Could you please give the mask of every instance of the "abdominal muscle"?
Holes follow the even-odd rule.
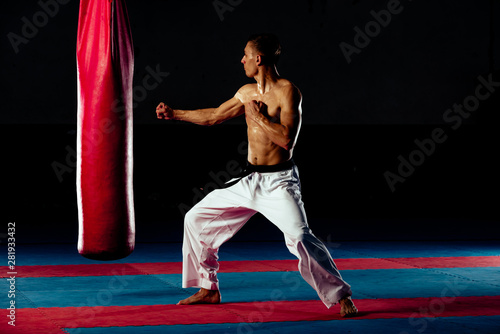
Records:
[[[274,165],[288,161],[292,156],[292,150],[288,151],[272,142],[262,128],[253,121],[247,118],[248,134],[248,162],[253,165]]]

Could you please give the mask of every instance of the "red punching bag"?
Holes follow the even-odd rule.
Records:
[[[134,59],[132,40],[126,7],[124,0],[80,0],[80,9],[77,42],[78,98],[77,159],[77,192],[79,224],[78,252],[85,257],[98,260],[113,260],[125,257],[133,251],[135,242],[135,228],[132,175],[133,171],[133,158],[132,143],[133,135],[132,84]]]

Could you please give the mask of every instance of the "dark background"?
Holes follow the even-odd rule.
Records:
[[[498,189],[499,97],[494,93],[480,105],[462,125],[455,129],[442,119],[446,111],[475,94],[479,76],[499,81],[500,57],[500,4],[496,1],[400,1],[401,11],[348,62],[339,47],[342,42],[354,45],[355,27],[362,29],[374,19],[371,13],[386,9],[389,1],[255,0],[220,0],[232,8],[219,14],[212,1],[187,0],[127,1],[135,46],[134,177],[137,240],[145,242],[182,241],[182,207],[192,206],[196,200],[194,189],[206,188],[216,175],[225,172],[228,160],[246,160],[239,147],[245,141],[246,129],[242,118],[213,127],[157,121],[154,110],[159,101],[163,101],[176,108],[214,107],[233,96],[240,86],[251,81],[245,77],[240,61],[247,37],[254,32],[275,32],[283,43],[283,54],[277,68],[282,76],[293,81],[303,92],[304,124],[294,153],[301,175],[304,201],[313,232],[325,240],[497,239],[499,234]],[[59,2],[42,0],[57,5],[44,22],[40,2],[28,1],[6,2],[1,13],[1,89],[0,138],[3,150],[1,215],[6,231],[7,221],[16,221],[18,242],[75,242],[77,227],[76,190],[73,151],[76,147],[76,36],[79,0],[67,0]],[[429,139],[435,128],[442,128],[447,138],[401,183],[391,190],[383,174],[388,171],[398,174],[399,155],[407,159],[419,149],[414,141]],[[279,230],[257,215],[234,239],[239,240],[281,240]],[[153,89],[145,90],[143,82],[149,69],[170,73]],[[27,21],[40,23],[24,43],[13,46],[8,36],[22,36]]]

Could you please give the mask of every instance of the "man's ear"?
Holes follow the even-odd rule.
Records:
[[[262,57],[261,55],[257,55],[256,58],[256,62],[257,66],[261,66],[262,64]]]

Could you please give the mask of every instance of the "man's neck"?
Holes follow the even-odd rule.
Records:
[[[263,95],[271,90],[279,79],[279,75],[274,65],[271,67],[264,67],[254,78],[257,82],[258,92]]]

